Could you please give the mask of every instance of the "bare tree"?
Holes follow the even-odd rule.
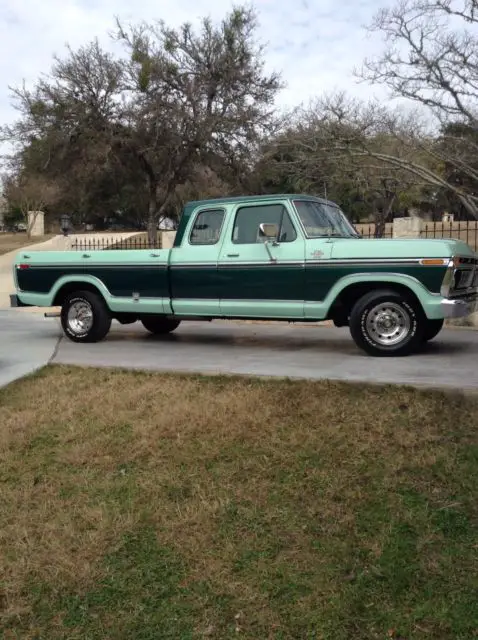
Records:
[[[458,156],[462,149],[457,143],[452,150],[449,144],[431,134],[419,113],[404,112],[399,108],[393,110],[374,101],[367,103],[348,98],[343,92],[318,99],[309,108],[296,110],[295,123],[279,143],[285,151],[294,139],[295,157],[288,159],[287,164],[292,171],[295,164],[312,177],[316,173],[319,161],[321,168],[338,162],[341,171],[357,171],[358,167],[386,177],[388,186],[394,182],[405,190],[414,185],[427,185],[438,191],[452,193],[474,217],[478,217],[478,194],[465,183],[449,179],[443,174],[443,164],[463,163]],[[470,165],[468,173],[473,174],[475,170]],[[270,154],[277,153],[277,149]]]
[[[403,97],[428,107],[442,124],[459,121],[474,127],[478,125],[477,99],[478,95],[478,35],[474,29],[465,27],[478,21],[477,12],[478,3],[474,0],[400,0],[394,7],[380,10],[369,28],[373,32],[382,34],[386,45],[384,52],[375,59],[365,60],[362,70],[357,73],[360,77],[374,84],[385,84],[395,97]],[[460,30],[456,25],[457,20],[463,21]]]
[[[385,50],[374,59],[365,60],[362,68],[355,73],[362,80],[387,87],[394,98],[403,98],[420,106],[428,118],[428,135],[415,137],[415,141],[420,149],[448,167],[442,187],[452,193],[474,217],[478,217],[478,164],[477,160],[478,102],[478,6],[477,0],[400,0],[395,6],[379,11],[368,29],[383,36]],[[440,181],[427,174],[433,184],[440,186]]]
[[[295,110],[293,125],[266,150],[264,161],[276,170],[276,179],[288,180],[292,184],[323,195],[322,188],[325,183],[332,187],[329,192],[353,191],[369,208],[376,222],[376,233],[382,235],[393,210],[405,201],[410,202],[419,195],[420,190],[431,184],[442,186],[444,182],[436,172],[430,155],[417,150],[416,129],[406,128],[412,125],[398,112],[392,112],[373,102],[366,104],[340,93],[318,99],[308,107]]]
[[[17,182],[8,176],[4,177],[3,184],[4,192],[6,199],[10,206],[17,207],[24,217],[27,227],[27,235],[30,236],[39,212],[44,210],[48,206],[54,204],[58,198],[60,192],[58,186],[53,182],[40,175],[34,176],[30,175],[21,179]],[[34,215],[29,217],[30,212]]]

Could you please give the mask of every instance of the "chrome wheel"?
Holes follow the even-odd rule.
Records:
[[[412,324],[410,316],[402,306],[393,302],[383,302],[372,308],[368,314],[365,325],[366,330],[370,337],[377,343],[384,346],[395,345],[406,339],[410,332]]]
[[[85,300],[75,302],[69,307],[67,317],[67,323],[70,330],[75,334],[80,335],[88,333],[91,329],[93,324],[93,310],[90,304]]]

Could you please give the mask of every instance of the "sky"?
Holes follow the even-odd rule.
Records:
[[[257,35],[267,47],[266,69],[280,71],[287,86],[278,97],[278,104],[286,107],[304,103],[325,92],[344,90],[358,97],[369,98],[372,94],[386,98],[385,90],[357,83],[351,71],[366,57],[378,53],[384,45],[376,35],[368,34],[365,28],[379,8],[390,5],[392,0],[268,0],[253,0],[260,23]],[[0,0],[0,125],[11,122],[17,115],[11,104],[10,86],[21,86],[24,80],[28,85],[50,70],[54,53],[62,57],[66,52],[65,45],[76,48],[96,38],[109,50],[114,47],[109,35],[114,28],[115,15],[125,24],[162,19],[170,26],[177,26],[186,21],[195,22],[202,17],[207,16],[219,21],[232,6],[231,0],[142,0],[135,2],[128,0]]]

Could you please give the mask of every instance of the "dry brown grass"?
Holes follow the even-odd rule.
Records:
[[[246,638],[364,640],[383,639],[391,627],[421,638],[469,640],[478,623],[474,589],[478,466],[477,401],[400,388],[372,389],[325,382],[298,382],[160,375],[56,366],[0,391],[0,502],[3,511],[0,532],[0,636],[7,638],[112,638]]]
[[[53,235],[46,235],[32,238],[28,238],[26,233],[17,233],[13,234],[5,233],[0,233],[0,255],[2,255],[29,245],[43,242],[53,237]]]

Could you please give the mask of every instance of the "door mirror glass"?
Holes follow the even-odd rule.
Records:
[[[277,239],[279,231],[278,225],[269,223],[260,223],[259,228],[261,239],[266,240],[273,239]]]

